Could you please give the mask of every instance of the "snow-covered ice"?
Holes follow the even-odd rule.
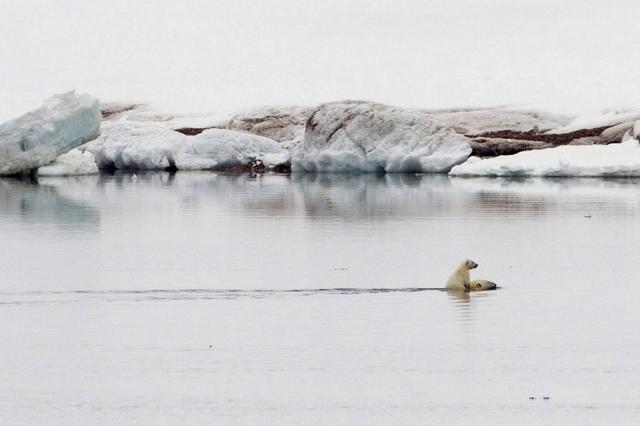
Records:
[[[38,168],[38,176],[65,176],[86,175],[95,174],[99,172],[98,168],[96,164],[94,155],[88,151],[83,152],[78,149],[74,149],[60,156],[53,162],[47,165]]]
[[[131,169],[165,169],[171,166],[169,159],[182,138],[181,134],[154,124],[133,123],[125,122],[103,123],[100,137],[99,137],[82,148],[94,154],[99,168]]]
[[[449,174],[455,176],[567,176],[590,177],[623,177],[640,176],[640,147],[637,139],[629,138],[621,143],[606,145],[587,145],[583,146],[571,145],[539,150],[521,152],[513,155],[490,158],[481,160],[474,156],[464,163],[453,168]]]
[[[154,107],[148,104],[142,103],[112,102],[101,103],[101,109],[104,113],[104,121],[125,121],[147,123],[152,123],[158,126],[169,129],[190,128],[198,128],[221,127],[231,119],[232,114],[223,112],[218,113],[204,112],[179,113],[161,108]]]
[[[597,113],[585,114],[576,117],[564,126],[550,130],[549,133],[555,134],[572,132],[584,129],[588,129],[618,125],[622,123],[640,120],[640,110],[627,110],[619,111],[614,110]]]
[[[346,101],[321,105],[313,112],[307,124],[303,141],[294,151],[292,158],[292,170],[296,172],[446,172],[454,165],[462,162],[470,155],[471,150],[466,138],[439,124],[437,120],[426,116],[423,112],[367,102]]]
[[[85,94],[77,94],[72,91],[49,98],[41,108],[0,125],[0,175],[6,175],[29,171],[52,162],[59,156],[84,143],[93,139],[99,135],[100,119],[99,100]]]
[[[287,160],[288,154],[279,144],[270,139],[245,133],[221,129],[208,129],[195,136],[187,136],[175,131],[151,123],[123,122],[103,123],[102,135],[82,148],[94,154],[98,167],[103,168],[155,170],[174,168],[180,170],[220,170],[239,165],[245,165],[255,160],[262,161],[267,167]]]
[[[566,125],[571,121],[571,117],[542,111],[503,107],[501,108],[483,108],[433,111],[426,111],[444,125],[462,134],[471,135],[504,130],[510,130],[519,132],[552,130]]]
[[[174,155],[176,167],[180,170],[209,170],[222,169],[239,165],[248,164],[254,160],[262,161],[268,166],[285,162],[289,154],[276,142],[267,138],[246,133],[221,129],[209,129],[196,136],[184,136],[182,141]]]

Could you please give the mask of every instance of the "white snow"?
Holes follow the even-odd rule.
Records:
[[[449,174],[455,176],[566,176],[589,177],[621,177],[640,176],[640,147],[637,139],[629,139],[621,143],[607,145],[563,146],[547,149],[520,152],[514,155],[497,157],[481,160],[472,157],[466,162],[453,168]]]
[[[262,161],[268,166],[281,161],[288,155],[276,142],[267,138],[229,130],[215,129],[206,130],[199,135],[187,136],[154,124],[130,122],[103,123],[102,136],[82,148],[95,154],[98,167],[103,168],[155,170],[175,167],[179,170],[216,170],[249,163],[252,159]]]
[[[232,113],[195,112],[189,113],[179,113],[158,107],[140,103],[136,104],[123,102],[109,102],[101,105],[102,109],[110,114],[105,119],[105,121],[126,121],[146,123],[152,123],[158,126],[169,129],[221,127],[231,119]]]
[[[83,152],[78,149],[72,149],[71,151],[58,157],[55,161],[50,164],[38,168],[38,176],[65,176],[86,175],[95,174],[99,172],[98,168],[96,164],[94,155],[88,151]]]
[[[100,124],[100,114],[98,100],[86,94],[77,94],[72,91],[49,98],[41,108],[0,125],[0,175],[14,174],[28,171],[51,162],[60,155],[98,136]]]
[[[547,133],[554,134],[568,133],[584,129],[589,129],[610,126],[614,126],[626,122],[640,120],[640,110],[627,110],[619,111],[614,110],[610,111],[605,111],[598,113],[584,114],[576,117],[569,123],[564,126],[553,129]]]
[[[460,133],[472,135],[495,131],[508,130],[523,132],[534,130],[541,131],[556,129],[569,123],[571,117],[542,111],[503,107],[501,108],[481,108],[462,110],[426,111],[444,125]]]
[[[272,161],[281,162],[282,157],[273,157],[280,155],[285,156],[289,155],[273,140],[263,137],[229,130],[217,129],[209,129],[196,136],[184,136],[182,142],[174,155],[176,167],[180,170],[214,170],[241,164],[246,164],[255,159],[262,161],[268,164]]]
[[[95,156],[98,168],[112,167],[119,169],[164,169],[171,166],[169,159],[182,138],[181,134],[154,124],[131,123],[125,122],[117,123],[103,123],[100,137],[83,147],[83,149],[92,152]]]
[[[464,137],[442,126],[435,120],[426,116],[422,112],[366,102],[351,102],[347,101],[321,105],[312,115],[306,129],[303,142],[295,148],[292,158],[292,171],[300,172],[446,172],[454,165],[463,162],[472,151]]]

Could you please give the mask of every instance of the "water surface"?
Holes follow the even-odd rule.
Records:
[[[632,424],[640,414],[639,272],[637,266],[640,232],[640,181],[583,179],[542,180],[454,179],[443,176],[252,176],[205,173],[149,174],[42,179],[39,184],[0,179],[0,234],[4,248],[0,260],[0,383],[0,417],[13,424],[514,424]],[[481,265],[471,276],[499,282],[502,290],[461,296],[439,291],[456,265],[468,256]]]

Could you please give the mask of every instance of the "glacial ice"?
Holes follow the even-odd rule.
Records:
[[[0,175],[7,175],[26,172],[52,162],[59,156],[84,143],[98,137],[101,119],[98,100],[88,95],[69,92],[48,98],[41,108],[0,125]]]
[[[640,176],[640,148],[638,139],[630,138],[622,142],[608,145],[570,145],[532,151],[525,151],[512,155],[495,157],[481,160],[476,157],[472,157],[464,163],[452,168],[449,174],[453,176],[549,176],[604,177],[625,177]]]
[[[83,152],[78,149],[72,149],[72,150],[56,158],[56,160],[49,164],[38,168],[38,176],[71,176],[97,174],[99,171],[95,161],[95,157],[91,152],[85,151]]]
[[[82,148],[94,154],[99,168],[108,168],[138,170],[159,170],[173,168],[180,170],[222,170],[239,165],[246,165],[253,161],[261,161],[268,167],[287,160],[288,153],[275,141],[259,136],[224,129],[208,129],[195,136],[187,136],[180,133],[154,124],[122,121],[122,122],[103,123],[102,135]]]
[[[451,167],[464,161],[472,153],[466,138],[439,124],[437,120],[426,116],[421,112],[367,102],[346,101],[320,105],[311,115],[307,123],[302,143],[295,148],[292,157],[292,171],[297,172],[447,172]]]

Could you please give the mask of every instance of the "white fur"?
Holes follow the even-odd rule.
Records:
[[[467,259],[459,266],[449,278],[447,284],[447,289],[454,290],[459,290],[464,291],[470,289],[471,280],[469,271],[477,266],[477,264],[471,260]]]
[[[497,285],[491,281],[480,279],[471,281],[470,276],[470,270],[476,268],[478,265],[473,260],[467,259],[455,270],[448,280],[446,289],[460,291],[478,291],[495,289]]]

